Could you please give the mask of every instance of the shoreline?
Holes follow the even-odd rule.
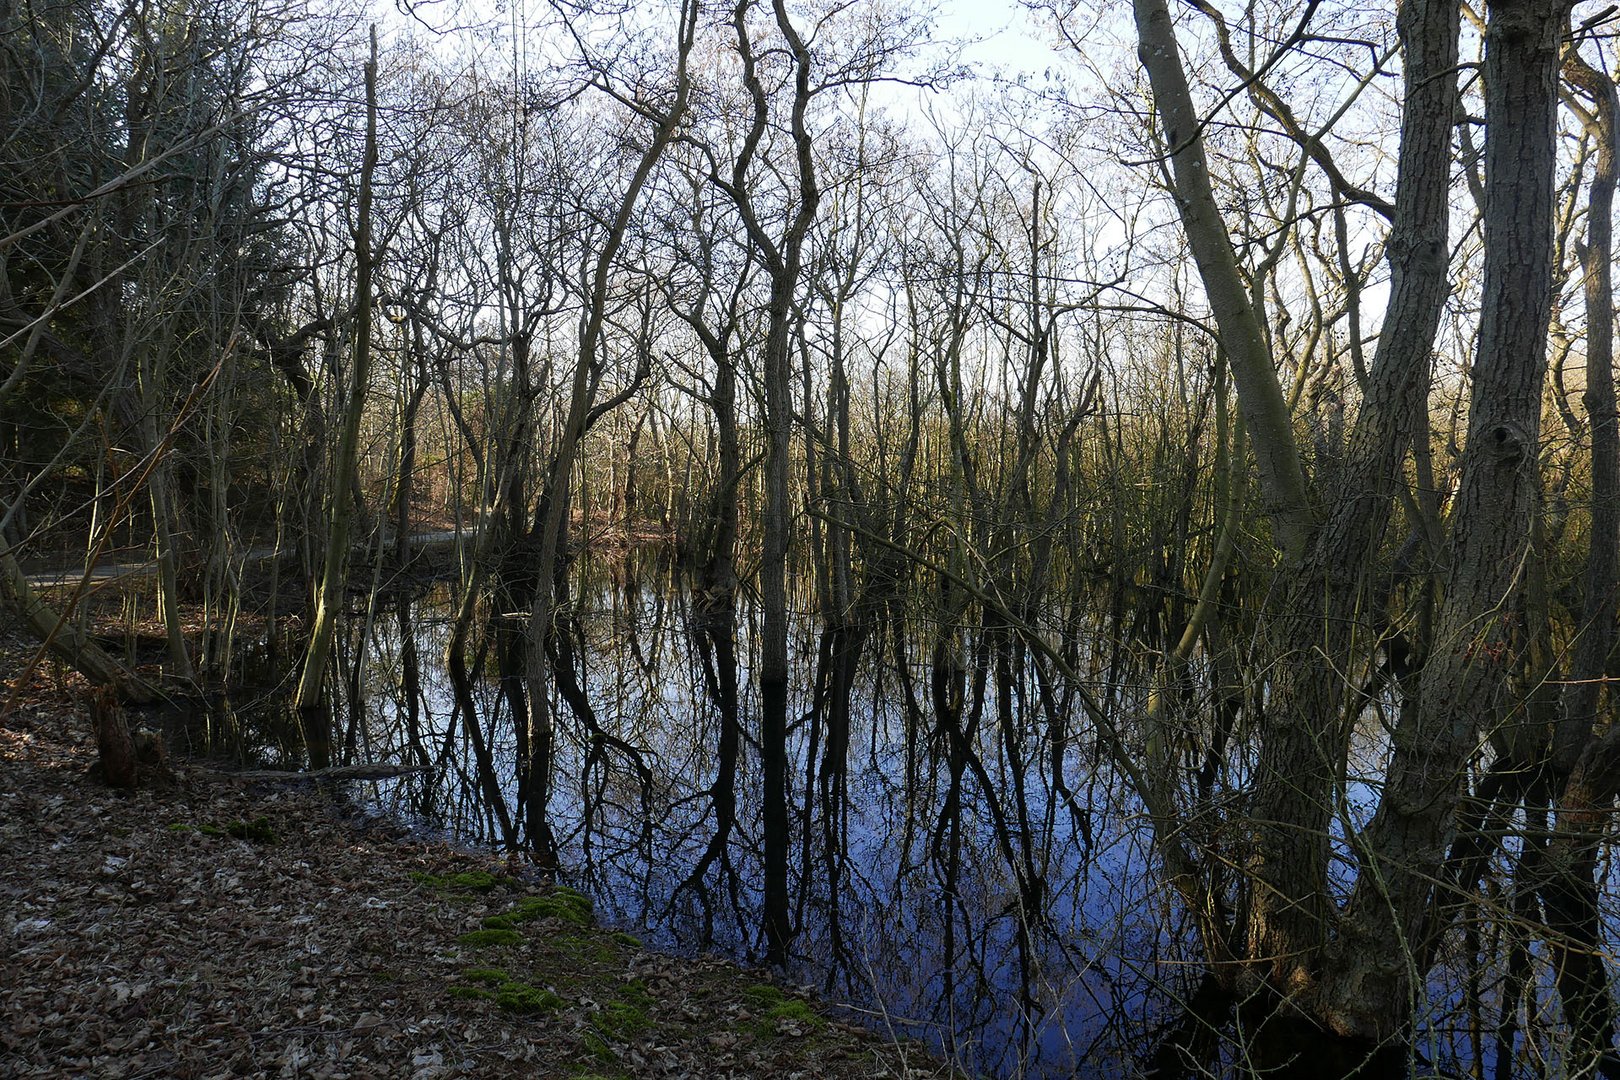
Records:
[[[535,1077],[941,1077],[957,1075],[913,1044],[894,1041],[832,1015],[836,1010],[726,960],[663,954],[597,924],[584,897],[393,824],[363,817],[319,786],[246,781],[177,761],[174,784],[121,795],[86,775],[95,755],[88,717],[47,689],[0,722],[0,931],[10,944],[0,977],[0,1074],[23,1077]]]

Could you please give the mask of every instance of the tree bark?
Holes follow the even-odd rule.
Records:
[[[1490,8],[1484,69],[1487,125],[1484,283],[1480,336],[1470,395],[1470,425],[1449,543],[1450,559],[1433,652],[1423,670],[1418,707],[1402,711],[1380,808],[1360,840],[1363,866],[1348,908],[1356,933],[1346,944],[1377,937],[1387,944],[1378,950],[1345,949],[1330,1019],[1337,1030],[1379,1041],[1403,1028],[1413,994],[1412,952],[1421,940],[1455,815],[1481,735],[1514,711],[1509,682],[1515,645],[1515,600],[1520,592],[1538,486],[1538,442],[1552,290],[1552,217],[1559,45],[1568,8],[1535,0],[1499,0]]]
[[[1211,184],[1201,131],[1166,0],[1134,0],[1141,63],[1147,70],[1174,176],[1175,194],[1182,223],[1229,361],[1258,466],[1262,501],[1272,522],[1276,542],[1290,565],[1303,558],[1312,527],[1312,512],[1303,467],[1290,416],[1257,312],[1253,307]]]

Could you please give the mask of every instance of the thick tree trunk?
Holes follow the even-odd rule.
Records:
[[[1379,344],[1331,506],[1272,630],[1281,657],[1262,745],[1255,801],[1255,845],[1249,869],[1264,885],[1256,887],[1248,921],[1250,958],[1269,959],[1279,986],[1296,989],[1314,982],[1319,952],[1334,930],[1327,898],[1329,825],[1353,724],[1363,704],[1358,679],[1378,646],[1382,628],[1374,624],[1373,563],[1403,478],[1401,465],[1426,412],[1433,344],[1447,293],[1451,127],[1457,112],[1458,7],[1452,0],[1410,0],[1400,9],[1399,26],[1405,56],[1405,92],[1394,223],[1386,247],[1391,269],[1391,293]],[[1392,942],[1387,921],[1375,912],[1354,912],[1341,928],[1352,952],[1388,953]],[[1327,1012],[1353,1004],[1360,991],[1334,967],[1326,993]]]
[[[1387,247],[1393,275],[1385,328],[1343,469],[1321,527],[1315,525],[1307,503],[1299,452],[1260,323],[1219,214],[1168,7],[1162,0],[1136,0],[1141,63],[1147,68],[1170,152],[1183,224],[1221,333],[1259,469],[1262,493],[1285,564],[1295,574],[1272,621],[1271,639],[1279,650],[1256,774],[1251,843],[1245,866],[1250,882],[1245,920],[1247,957],[1282,995],[1312,990],[1335,925],[1326,887],[1331,815],[1352,719],[1359,706],[1355,675],[1370,660],[1379,639],[1368,618],[1370,564],[1387,524],[1407,448],[1426,408],[1430,352],[1445,297],[1451,128],[1456,112],[1457,7],[1442,0],[1409,0],[1400,10],[1399,27],[1405,51],[1405,99],[1394,226]],[[1382,954],[1389,940],[1386,934],[1368,941]]]
[[[1567,8],[1533,0],[1499,0],[1491,7],[1486,36],[1485,86],[1487,123],[1484,287],[1480,338],[1471,387],[1469,433],[1452,521],[1450,556],[1434,649],[1424,667],[1419,708],[1402,711],[1380,808],[1361,840],[1364,862],[1349,907],[1352,924],[1335,989],[1331,1021],[1338,1030],[1380,1040],[1403,1028],[1414,990],[1411,950],[1421,941],[1457,808],[1481,735],[1514,713],[1508,674],[1513,666],[1515,600],[1521,586],[1538,486],[1538,442],[1551,293],[1554,133],[1559,49]],[[1379,949],[1358,949],[1358,942],[1384,941]]]

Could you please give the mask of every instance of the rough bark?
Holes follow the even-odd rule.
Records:
[[[1421,938],[1468,770],[1482,734],[1513,712],[1508,679],[1514,646],[1513,615],[1528,550],[1537,486],[1537,450],[1551,298],[1554,132],[1559,44],[1567,7],[1530,0],[1500,0],[1491,7],[1486,34],[1485,89],[1487,122],[1484,286],[1480,336],[1471,389],[1469,431],[1449,541],[1450,558],[1434,648],[1423,670],[1418,708],[1402,711],[1380,808],[1360,841],[1363,867],[1348,909],[1359,937],[1386,943],[1374,952],[1345,949],[1330,1021],[1342,1032],[1382,1041],[1404,1027],[1413,991],[1411,953]]]
[[[1260,882],[1249,910],[1250,958],[1276,958],[1271,966],[1279,986],[1295,990],[1314,981],[1319,952],[1334,930],[1326,894],[1330,819],[1353,720],[1364,699],[1348,674],[1363,669],[1381,638],[1371,593],[1373,564],[1403,479],[1402,464],[1425,415],[1435,336],[1449,286],[1447,281],[1451,128],[1457,109],[1458,7],[1450,0],[1414,0],[1401,6],[1398,27],[1404,48],[1405,95],[1393,227],[1385,248],[1391,271],[1390,301],[1338,484],[1272,632],[1282,655],[1263,739],[1255,802],[1255,846],[1248,869]],[[1350,952],[1371,954],[1389,951],[1388,923],[1372,912],[1353,911],[1342,929]],[[1331,1014],[1359,993],[1335,965],[1325,1007]]]
[[[102,780],[107,786],[128,791],[134,790],[138,785],[139,773],[134,744],[125,716],[114,695],[105,688],[98,688],[90,698],[90,710],[98,753],[98,764]]]
[[[1256,777],[1248,858],[1247,956],[1280,994],[1295,994],[1315,986],[1323,949],[1332,939],[1335,918],[1328,901],[1329,820],[1359,690],[1346,677],[1369,659],[1379,639],[1369,619],[1368,574],[1402,479],[1402,463],[1425,410],[1431,349],[1447,289],[1446,276],[1451,125],[1456,112],[1457,6],[1444,0],[1416,0],[1402,5],[1398,25],[1405,53],[1405,102],[1393,226],[1386,250],[1392,273],[1390,305],[1346,458],[1319,528],[1308,512],[1301,463],[1272,361],[1215,203],[1193,106],[1167,6],[1160,0],[1136,0],[1141,60],[1147,69],[1171,154],[1182,221],[1221,332],[1259,468],[1261,488],[1286,565],[1296,571],[1271,624],[1272,639],[1279,651]],[[1326,998],[1330,1013],[1341,993],[1335,986]]]

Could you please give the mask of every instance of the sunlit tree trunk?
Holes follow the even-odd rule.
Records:
[[[377,41],[375,27],[371,30],[371,53],[365,68],[366,134],[356,207],[355,258],[355,312],[352,329],[352,349],[346,406],[327,492],[327,527],[324,557],[311,630],[294,699],[297,709],[314,709],[321,701],[326,670],[347,577],[352,513],[350,482],[356,468],[360,430],[371,366],[372,281],[375,257],[372,248],[372,179],[377,163]]]

